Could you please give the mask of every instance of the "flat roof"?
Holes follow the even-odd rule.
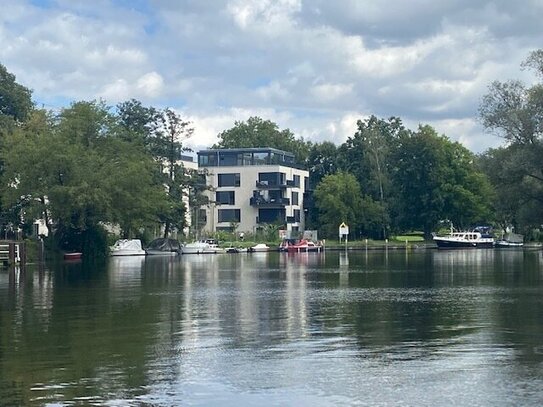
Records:
[[[253,152],[274,152],[294,157],[294,153],[289,152],[269,147],[252,147],[248,148],[243,148],[221,149],[207,149],[198,151],[198,156],[202,153],[211,153],[230,152],[234,153]]]

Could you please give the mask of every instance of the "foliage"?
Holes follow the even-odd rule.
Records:
[[[451,142],[446,137],[440,136],[429,126],[420,126],[418,132],[400,136],[398,147],[392,157],[395,164],[393,175],[394,186],[398,194],[397,208],[399,227],[403,229],[422,228],[427,238],[442,219],[449,219],[458,227],[466,227],[475,222],[488,220],[490,213],[487,200],[491,194],[491,189],[487,180],[475,167],[473,154],[458,143]]]
[[[537,83],[529,88],[519,81],[512,80],[507,82],[493,82],[483,99],[479,109],[481,120],[487,129],[503,137],[508,144],[500,149],[488,151],[481,159],[485,170],[498,193],[495,203],[502,226],[509,222],[526,230],[539,225],[543,222],[543,214],[541,210],[543,199],[543,132],[543,83]],[[522,66],[534,69],[541,79],[543,75],[543,50],[536,50],[530,54]]]
[[[294,153],[298,163],[305,163],[311,143],[302,138],[297,139],[289,129],[280,130],[277,124],[269,120],[264,120],[257,116],[249,118],[247,121],[236,121],[233,127],[218,134],[219,142],[211,148],[244,148],[269,147]]]
[[[12,119],[16,122],[21,122],[25,120],[33,109],[33,104],[31,98],[31,91],[22,85],[18,84],[15,80],[15,75],[8,72],[4,65],[0,64],[0,126],[8,118]]]
[[[359,183],[353,175],[345,172],[338,172],[336,174],[325,176],[315,190],[315,200],[319,215],[320,227],[322,234],[327,238],[331,238],[337,236],[339,225],[343,222],[348,223],[354,232],[360,227],[360,216],[363,204],[362,195]]]

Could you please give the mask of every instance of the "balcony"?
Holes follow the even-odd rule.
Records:
[[[256,187],[260,189],[281,189],[289,187],[288,182],[286,183],[271,183],[268,181],[256,181]]]
[[[250,197],[250,205],[258,207],[282,207],[290,205],[290,198],[272,198],[266,199],[261,196]]]

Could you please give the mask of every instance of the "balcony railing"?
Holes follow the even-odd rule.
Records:
[[[257,196],[259,197],[251,197],[250,200],[250,205],[252,206],[265,207],[281,207],[290,205],[290,199],[288,198],[270,198],[266,199],[263,197]]]
[[[266,181],[256,181],[256,187],[262,189],[272,189],[285,188],[289,187],[288,182],[283,183],[279,183]]]

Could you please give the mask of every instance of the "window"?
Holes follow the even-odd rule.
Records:
[[[306,190],[310,189],[309,186],[309,179],[308,177],[304,177],[304,189]]]
[[[264,152],[258,153],[256,151],[253,155],[254,165],[263,165],[268,164],[269,157],[269,153],[268,152]]]
[[[271,186],[275,186],[282,185],[286,184],[286,174],[277,172],[262,172],[264,173],[259,173],[259,182]]]
[[[285,208],[279,209],[259,209],[258,215],[258,219],[259,223],[266,223],[285,222],[286,217]]]
[[[239,187],[240,185],[240,174],[238,173],[227,173],[225,174],[218,174],[218,187]]]
[[[298,187],[299,189],[300,185],[300,176],[298,175],[294,175],[293,178],[294,183],[294,187]]]
[[[299,203],[298,201],[299,197],[299,193],[297,192],[292,192],[292,199],[291,201],[292,205],[298,205]]]
[[[198,156],[198,160],[199,166],[205,167],[208,166],[216,166],[217,164],[217,157],[215,153],[210,153],[208,154],[202,154]]]
[[[301,220],[300,214],[301,214],[300,210],[299,209],[295,209],[293,212],[294,217],[294,221],[299,223]]]
[[[238,155],[237,153],[225,152],[221,152],[220,155],[220,166],[233,166],[237,165],[238,161]]]
[[[234,205],[235,203],[235,192],[233,191],[217,191],[216,194],[216,200],[217,204],[221,204]]]
[[[240,209],[219,209],[218,212],[218,222],[240,222],[241,218]]]

